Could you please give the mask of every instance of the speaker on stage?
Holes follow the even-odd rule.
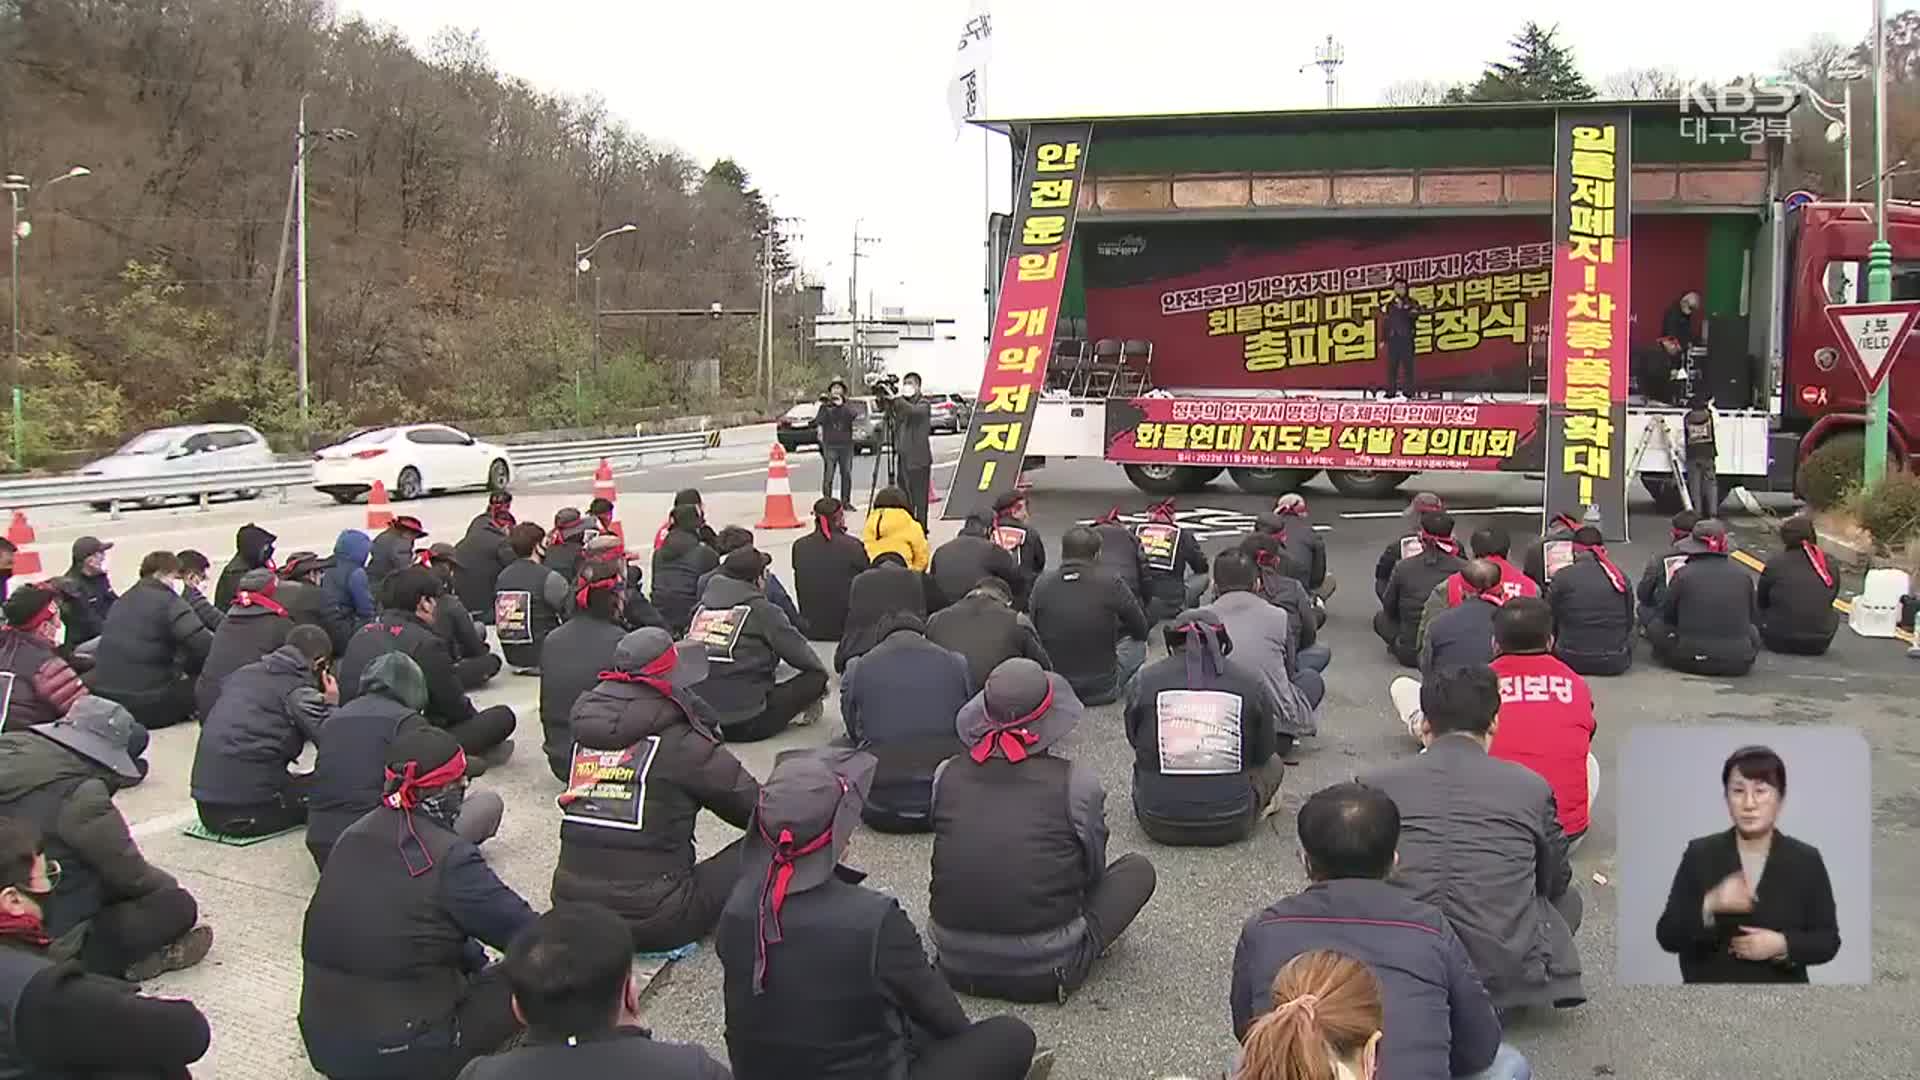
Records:
[[[1745,315],[1711,315],[1707,321],[1707,354],[1705,364],[1706,388],[1719,409],[1747,408],[1753,406],[1754,368],[1755,361],[1749,351],[1749,320]]]

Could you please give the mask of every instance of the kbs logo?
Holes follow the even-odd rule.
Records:
[[[1735,85],[1712,88],[1697,84],[1682,93],[1680,100],[1680,131],[1682,136],[1702,146],[1708,141],[1723,142],[1736,139],[1746,144],[1759,144],[1773,138],[1785,140],[1791,137],[1790,114],[1798,104],[1799,92],[1789,87],[1776,85]]]

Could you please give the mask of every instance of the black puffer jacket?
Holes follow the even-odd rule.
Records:
[[[209,716],[220,694],[223,681],[235,671],[268,655],[283,646],[295,623],[288,613],[281,612],[277,589],[274,597],[266,599],[277,606],[272,608],[257,603],[246,606],[235,605],[229,608],[229,614],[212,638],[207,657],[196,683],[196,699],[199,715],[204,718]]]
[[[1776,555],[1767,562],[1756,587],[1756,603],[1763,635],[1769,642],[1817,644],[1830,641],[1839,628],[1839,614],[1832,604],[1838,593],[1838,578],[1829,567],[1830,583],[1819,575],[1812,561],[1813,555],[1796,545]]]
[[[554,776],[564,782],[569,770],[573,739],[569,716],[580,697],[600,683],[600,673],[611,668],[617,646],[628,630],[585,610],[554,631],[547,639],[541,668],[539,698],[544,751]]]
[[[845,627],[835,654],[835,671],[843,673],[848,662],[876,644],[875,630],[881,619],[890,614],[913,614],[924,618],[930,611],[929,594],[937,594],[937,589],[925,575],[904,567],[890,563],[874,566],[856,577],[849,590],[848,613]]]
[[[112,608],[119,598],[106,574],[86,575],[77,563],[66,575],[52,583],[60,594],[61,618],[65,628],[64,647],[69,656],[80,646],[99,637]]]
[[[150,578],[141,580],[113,606],[101,635],[89,684],[95,692],[126,704],[144,703],[165,692],[179,678],[198,675],[209,652],[213,636],[185,600],[160,581]]]
[[[276,801],[287,784],[287,766],[298,757],[306,742],[315,739],[333,710],[324,700],[311,662],[296,647],[284,646],[260,660],[240,668],[229,676],[214,708],[202,719],[191,776],[191,794],[198,803],[225,806],[249,806]]]
[[[661,547],[653,553],[651,600],[676,638],[685,635],[693,612],[700,602],[699,582],[702,576],[718,568],[720,559],[714,549],[701,541],[696,534],[680,530],[671,530]]]
[[[737,829],[747,829],[759,794],[759,785],[717,737],[700,699],[683,691],[678,698],[698,716],[689,716],[682,705],[644,684],[616,679],[602,681],[576,701],[570,720],[574,738],[584,748],[605,751],[634,750],[634,765],[644,776],[638,829],[597,824],[587,815],[569,811],[564,794],[560,852],[551,890],[554,902],[587,901],[605,904],[640,930],[655,919],[676,922],[685,896],[693,890],[694,832],[700,810],[707,809]],[[617,652],[612,665],[614,671],[634,674],[644,664],[638,657]]]
[[[1119,580],[1092,563],[1068,559],[1042,577],[1033,589],[1032,619],[1045,650],[1081,700],[1109,700],[1115,695],[1118,671],[1116,649],[1122,639],[1146,641],[1150,624],[1133,595]]]
[[[217,580],[212,602],[218,610],[225,611],[231,604],[238,591],[240,578],[249,571],[267,567],[272,557],[273,547],[277,539],[276,535],[250,523],[240,527],[236,534],[236,555],[223,568]]]
[[[824,535],[817,526],[814,531],[795,541],[792,552],[794,575],[794,596],[808,637],[816,641],[839,641],[845,633],[853,580],[871,566],[865,547],[859,538],[840,531]]]
[[[997,544],[975,523],[969,522],[957,536],[943,544],[933,553],[929,573],[941,595],[949,604],[965,596],[984,578],[993,577],[1005,582],[1017,603],[1023,600],[1031,582],[1012,554]]]
[[[959,653],[967,659],[973,687],[982,688],[992,670],[1005,660],[1022,657],[1034,660],[1045,670],[1052,671],[1052,663],[1031,622],[998,600],[988,596],[968,596],[935,614],[927,623],[927,636],[934,643]]]
[[[1756,660],[1759,646],[1756,594],[1753,576],[1723,553],[1705,552],[1692,555],[1674,575],[1664,602],[1661,619],[1674,633],[1674,652],[1665,658],[1675,668],[1700,674],[1719,675],[1745,674]]]
[[[470,522],[467,532],[455,547],[455,587],[464,605],[472,612],[491,618],[494,608],[494,586],[501,570],[518,557],[507,540],[507,532],[511,525],[504,525],[483,511]],[[384,605],[383,598],[375,596],[376,605]]]
[[[342,703],[350,702],[361,693],[361,674],[376,657],[393,651],[407,654],[421,670],[427,685],[428,702],[424,711],[436,726],[449,727],[469,720],[478,712],[463,690],[446,643],[411,613],[388,611],[356,633],[335,668]]]

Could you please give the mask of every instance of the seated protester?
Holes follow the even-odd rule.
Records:
[[[1316,734],[1325,683],[1320,672],[1298,662],[1292,611],[1272,603],[1257,591],[1262,586],[1257,567],[1242,550],[1227,549],[1215,557],[1213,568],[1213,589],[1218,591],[1204,609],[1217,615],[1234,643],[1235,664],[1247,668],[1263,681],[1274,697],[1277,730],[1289,746],[1294,738]]]
[[[606,497],[596,496],[590,500],[586,513],[589,530],[596,533],[612,533],[619,536],[619,529],[614,517],[614,503]]]
[[[1536,597],[1542,595],[1540,587],[1507,559],[1511,543],[1510,535],[1500,526],[1485,526],[1475,531],[1468,540],[1474,558],[1486,560],[1498,568],[1501,593],[1508,599],[1521,596]],[[1475,592],[1468,588],[1459,571],[1429,593],[1422,610],[1420,635],[1424,641],[1434,618],[1442,612],[1456,606]]]
[[[514,525],[509,532],[509,543],[516,558],[501,570],[493,588],[494,616],[492,621],[508,666],[520,674],[538,674],[545,638],[569,616],[573,592],[565,578],[539,561],[547,534],[538,524],[528,522]],[[457,562],[454,570],[456,581],[460,570]]]
[[[1043,575],[1033,588],[1030,614],[1042,644],[1058,672],[1073,686],[1076,696],[1087,705],[1099,705],[1119,700],[1124,687],[1144,662],[1149,623],[1129,588],[1099,567],[1100,537],[1092,529],[1079,525],[1068,530],[1062,539],[1061,565]]]
[[[1149,521],[1134,526],[1133,533],[1142,552],[1146,618],[1150,624],[1172,618],[1188,606],[1189,592],[1188,573],[1203,579],[1209,568],[1196,535],[1177,523],[1175,504],[1171,498],[1148,507]],[[1063,538],[1062,559],[1070,558]]]
[[[1626,577],[1607,554],[1599,528],[1584,525],[1573,534],[1570,543],[1573,561],[1555,574],[1545,596],[1553,612],[1554,654],[1575,671],[1585,675],[1619,675],[1630,669],[1633,655],[1634,597]]]
[[[46,934],[47,905],[64,868],[46,855],[41,831],[29,821],[0,817],[0,968],[7,972],[0,994],[9,1021],[0,1037],[0,1076],[63,1078],[168,1078],[189,1076],[188,1067],[206,1054],[211,1036],[208,1021],[190,1001],[143,996],[120,981],[91,973],[54,955]]]
[[[1447,581],[1459,580],[1460,598],[1435,616],[1422,638],[1419,665],[1423,678],[1431,678],[1436,671],[1472,666],[1484,666],[1492,660],[1494,653],[1492,628],[1495,614],[1508,599],[1498,567],[1489,560],[1475,558],[1467,563]]]
[[[880,620],[887,615],[908,613],[925,617],[930,609],[929,598],[937,589],[927,577],[908,568],[904,557],[896,552],[885,552],[874,560],[870,568],[855,577],[849,589],[848,610],[844,631],[835,650],[835,671],[842,674],[849,660],[872,647]]]
[[[1281,608],[1289,617],[1290,632],[1294,640],[1293,668],[1305,667],[1315,671],[1323,671],[1331,659],[1331,649],[1318,644],[1317,628],[1325,618],[1324,609],[1293,574],[1297,567],[1285,554],[1279,539],[1275,535],[1256,532],[1242,538],[1237,550],[1250,559],[1257,571],[1256,592],[1271,605]],[[1205,598],[1209,604],[1220,591],[1216,582]],[[1297,655],[1303,651],[1309,653],[1306,662],[1300,662]]]
[[[346,631],[345,636],[349,640],[354,633],[377,617],[383,598],[377,600],[372,593],[365,567],[370,557],[371,541],[365,533],[355,528],[338,533],[332,556],[332,564],[324,573],[320,586],[331,618]],[[336,636],[336,645],[342,640]]]
[[[982,580],[991,577],[1003,582],[1020,607],[1024,608],[1028,592],[1033,582],[1021,569],[1014,556],[997,541],[994,514],[983,511],[970,515],[962,524],[959,534],[939,547],[932,555],[929,576],[944,602],[952,603],[967,595]]]
[[[747,829],[760,787],[720,739],[705,701],[690,689],[708,677],[710,668],[698,644],[676,645],[663,629],[647,628],[624,636],[599,684],[577,699],[570,718],[575,740],[568,788],[557,800],[561,810],[560,851],[551,891],[555,904],[588,901],[606,905],[624,920],[631,933],[630,951],[673,951],[711,933],[741,871],[740,840],[695,863],[693,838],[700,811],[705,809],[737,829]],[[623,768],[635,779],[615,781],[607,774]],[[625,793],[610,800],[602,791],[609,786]]]
[[[618,623],[628,631],[648,627],[669,628],[666,620],[647,598],[643,569],[631,562],[623,538],[607,531],[596,536],[584,546],[580,566],[572,583],[575,593],[577,610],[579,588],[602,567],[622,581],[620,603],[616,609]]]
[[[1387,544],[1376,563],[1374,579],[1376,597],[1383,597],[1393,570],[1404,559],[1420,554],[1425,549],[1421,536],[1423,518],[1426,514],[1445,511],[1444,502],[1438,495],[1430,492],[1420,492],[1413,497],[1406,509],[1403,535]]]
[[[308,742],[315,741],[338,701],[338,686],[330,670],[331,646],[324,632],[314,627],[295,628],[282,647],[232,673],[200,728],[191,775],[191,792],[202,825],[210,832],[237,837],[268,836],[305,823],[308,814],[307,799],[311,774],[290,774],[288,770]]]
[[[355,627],[334,618],[321,587],[324,574],[336,564],[332,556],[322,556],[310,551],[300,551],[289,555],[278,573],[280,579],[273,598],[284,607],[295,624],[319,626],[328,633],[337,654],[341,652]]]
[[[543,564],[570,583],[576,578],[584,545],[599,532],[598,520],[583,516],[577,508],[566,507],[556,512],[552,531],[548,534],[542,560]]]
[[[983,579],[957,602],[933,615],[926,623],[928,640],[962,655],[968,662],[970,686],[984,686],[988,674],[1004,660],[1021,657],[1033,660],[1044,669],[1052,671],[1052,663],[1029,617],[1013,610],[1012,591],[1004,580],[991,576]]]
[[[1029,497],[1016,490],[999,496],[993,505],[991,540],[1012,556],[1021,579],[1030,587],[1046,569],[1047,555],[1043,537],[1039,531],[1031,527]],[[960,589],[945,594],[951,598],[963,595],[972,584],[963,582]],[[1024,596],[1016,591],[1016,601],[1024,601]],[[973,581],[977,582],[985,573],[974,576]]]
[[[1227,658],[1234,652],[1232,638],[1216,611],[1202,609],[1184,612],[1164,628],[1169,656],[1145,668],[1129,687],[1124,716],[1129,741],[1135,752],[1132,806],[1143,831],[1156,842],[1177,846],[1220,846],[1246,839],[1277,796],[1284,773],[1283,753],[1293,745],[1293,735],[1276,732],[1281,711],[1261,670]]]
[[[703,497],[697,489],[687,488],[675,493],[672,510],[676,511],[683,506],[692,506],[691,517],[695,524],[693,528],[699,541],[711,547],[717,545],[717,536],[707,524],[704,515]],[[671,511],[669,517],[656,532],[652,547],[656,552],[663,546],[670,532],[676,528],[675,516]],[[591,505],[588,514],[600,514]],[[610,516],[612,508],[610,504],[605,512]]]
[[[1391,797],[1354,781],[1325,787],[1308,798],[1298,813],[1296,830],[1309,885],[1299,893],[1281,899],[1245,922],[1234,953],[1230,999],[1233,1033],[1243,1040],[1272,1006],[1269,991],[1279,973],[1299,957],[1329,949],[1364,963],[1377,976],[1391,1022],[1379,1047],[1379,1076],[1403,1080],[1510,1080],[1528,1075],[1524,1057],[1502,1041],[1501,1024],[1461,940],[1438,908],[1414,898],[1390,880],[1401,835],[1401,817]]]
[[[301,946],[303,973],[298,1022],[311,1066],[331,1080],[405,1078],[452,1080],[470,1060],[498,1050],[521,1032],[499,965],[487,966],[481,944],[503,951],[536,918],[524,900],[497,877],[475,845],[455,831],[467,785],[465,753],[449,732],[425,726],[396,737],[388,751],[381,804],[338,835],[306,911]],[[391,593],[414,588],[397,579]]]
[[[373,537],[365,569],[368,585],[377,602],[386,579],[395,573],[417,563],[416,549],[420,540],[430,535],[416,516],[402,514],[395,516],[386,528]]]
[[[489,647],[483,626],[461,603],[453,587],[459,559],[452,544],[438,543],[419,555],[419,564],[435,575],[441,583],[443,591],[436,608],[433,629],[446,645],[451,656],[460,685],[466,690],[480,689],[503,668],[502,658]]]
[[[1457,542],[1453,539],[1454,519],[1444,511],[1432,511],[1422,515],[1417,551],[1396,563],[1381,594],[1381,610],[1374,615],[1373,628],[1396,660],[1406,667],[1418,667],[1420,651],[1420,617],[1427,599],[1434,589],[1464,565]]]
[[[63,872],[51,897],[38,898],[45,913],[45,931],[59,957],[78,957],[89,972],[139,982],[200,963],[211,947],[212,930],[196,926],[199,911],[195,899],[169,874],[145,860],[113,799],[114,792],[140,782],[143,772],[129,752],[138,729],[127,709],[105,698],[90,695],[76,702],[65,717],[50,724],[0,735],[0,815],[28,821],[37,827]]]
[[[792,598],[774,571],[769,567],[766,578],[766,597],[784,612],[792,623],[805,635],[806,630],[797,607]],[[729,552],[754,545],[754,535],[752,531],[740,526],[726,526],[719,530],[717,551],[722,560]],[[718,567],[700,576],[698,583],[699,592],[704,593],[707,583],[718,571]]]
[[[1121,580],[1144,605],[1146,601],[1146,588],[1144,574],[1144,557],[1140,542],[1131,528],[1122,522],[1120,508],[1116,506],[1095,520],[1092,527],[1101,540],[1100,566]]]
[[[696,506],[675,506],[672,516],[672,528],[652,555],[652,602],[676,638],[685,636],[693,612],[700,602],[700,579],[720,565],[719,555],[712,546],[700,539],[700,531],[706,527]]]
[[[931,871],[930,930],[941,971],[959,992],[1022,1002],[1060,1002],[1083,984],[1097,958],[1116,942],[1151,897],[1155,886],[1154,866],[1140,854],[1128,854],[1108,864],[1104,790],[1094,770],[1052,753],[1085,712],[1064,676],[1046,673],[1030,660],[1009,660],[991,674],[985,688],[960,711],[955,728],[968,751],[947,760],[935,773],[933,798],[934,840]]]
[[[421,712],[427,701],[427,685],[419,666],[403,652],[388,652],[373,659],[361,676],[362,693],[349,703],[337,707],[318,733],[316,763],[308,783],[306,845],[318,868],[324,870],[328,855],[340,834],[380,804],[385,764],[392,742],[415,729],[431,726]],[[476,846],[495,835],[505,807],[497,791],[469,791],[462,800],[453,831]]]
[[[1489,757],[1486,749],[1497,732],[1501,693],[1496,676],[1487,666],[1440,672],[1420,689],[1427,751],[1361,779],[1391,798],[1399,810],[1403,829],[1393,878],[1412,898],[1438,907],[1459,936],[1496,1009],[1543,1005],[1569,1007],[1585,1001],[1579,956],[1572,937],[1583,915],[1580,893],[1572,887],[1565,840],[1549,783],[1527,767]]]
[[[1700,519],[1700,515],[1693,510],[1684,510],[1673,515],[1670,524],[1670,542],[1660,553],[1649,559],[1644,568],[1637,587],[1638,611],[1638,624],[1643,631],[1657,616],[1663,603],[1668,580],[1672,571],[1685,561],[1686,557],[1679,549],[1680,544],[1690,538],[1693,527]]]
[[[839,641],[843,636],[847,620],[850,589],[855,578],[871,566],[863,543],[846,532],[845,509],[838,499],[823,497],[813,504],[813,530],[794,542],[791,554],[798,605],[806,635],[814,641]]]
[[[207,657],[195,684],[196,711],[203,719],[210,716],[226,678],[239,669],[260,659],[284,645],[295,624],[289,612],[277,599],[280,583],[273,570],[260,569],[247,572],[241,579],[226,620],[214,631]]]
[[[962,749],[955,734],[955,718],[974,694],[966,657],[928,640],[925,622],[916,615],[902,614],[882,617],[875,646],[850,662],[840,684],[840,709],[849,743],[874,754],[879,763],[874,787],[861,809],[863,821],[878,831],[897,833],[925,832],[931,828],[930,810],[932,777],[939,764]]]
[[[1323,600],[1331,596],[1337,586],[1337,581],[1330,578],[1326,565],[1325,542],[1314,527],[1305,498],[1297,493],[1289,493],[1277,499],[1273,513],[1287,524],[1280,534],[1283,553],[1297,566],[1305,568],[1305,584],[1309,591]]]
[[[571,774],[574,739],[570,716],[577,700],[601,681],[601,674],[612,668],[617,647],[629,630],[618,621],[626,588],[618,567],[604,563],[587,563],[582,567],[585,575],[573,596],[575,614],[550,635],[540,676],[539,702],[544,755],[555,778],[565,784]]]
[[[1021,1020],[1003,1016],[972,1023],[947,983],[929,963],[915,926],[893,896],[860,885],[864,875],[842,865],[877,763],[861,751],[795,751],[780,754],[760,796],[748,838],[744,872],[722,915],[715,944],[723,970],[727,1054],[739,1080],[844,1077],[966,1077],[972,1080],[1011,1080],[1044,1076],[1050,1067],[1049,1051],[1036,1060],[1034,1034]]]
[[[1581,521],[1570,514],[1559,513],[1550,520],[1540,539],[1530,543],[1523,557],[1523,571],[1545,594],[1558,569],[1570,561],[1571,554],[1569,544],[1574,534],[1581,526]]]
[[[897,487],[889,486],[876,493],[863,530],[863,539],[869,559],[876,562],[882,554],[891,553],[899,555],[910,569],[924,573],[930,566],[930,552],[925,532],[913,515],[909,498]]]
[[[137,722],[150,731],[192,719],[196,709],[194,680],[202,669],[211,646],[212,633],[178,594],[179,561],[170,551],[148,553],[141,563],[139,581],[114,605],[101,632],[93,669],[85,677],[92,692],[125,705]]]
[[[1802,515],[1784,522],[1779,530],[1784,550],[1769,560],[1758,581],[1755,594],[1759,629],[1765,646],[1774,652],[1807,655],[1824,655],[1840,625],[1833,603],[1838,593],[1837,579],[1823,550],[1819,547],[1812,521]]]
[[[66,630],[63,652],[71,660],[76,650],[97,638],[112,607],[118,599],[109,579],[107,567],[108,553],[114,545],[90,536],[82,536],[73,542],[71,564],[66,574],[52,583],[61,596],[61,618]]]
[[[1498,653],[1490,665],[1498,680],[1501,700],[1497,724],[1488,752],[1492,757],[1526,766],[1548,782],[1562,829],[1571,845],[1582,839],[1588,830],[1600,769],[1591,748],[1596,726],[1593,698],[1585,679],[1550,652],[1552,614],[1546,603],[1532,597],[1510,601],[1494,616],[1493,633]]]
[[[811,724],[820,718],[829,675],[812,646],[763,592],[769,557],[750,546],[729,553],[703,595],[687,639],[705,645],[711,671],[698,694],[710,707],[722,735],[730,743],[760,741],[782,732],[790,723]],[[791,678],[776,682],[776,674],[782,661],[797,671]]]
[[[1386,1023],[1380,981],[1364,963],[1333,951],[1315,951],[1295,958],[1280,970],[1269,989],[1270,1012],[1250,1026],[1230,1073],[1237,1080],[1290,1080],[1304,1076],[1375,1077]]]
[[[56,643],[62,630],[56,592],[42,585],[23,585],[8,596],[3,606],[6,624],[0,627],[0,670],[13,676],[1,707],[4,731],[15,731],[53,722],[66,715],[74,704],[89,694],[84,682],[58,651]],[[144,753],[144,738],[134,757]]]
[[[205,595],[205,588],[211,564],[204,554],[194,549],[185,549],[175,553],[181,564],[181,595],[210,632],[216,632],[224,618],[223,612],[212,604]]]
[[[731,1074],[698,1045],[655,1042],[643,1025],[639,1010],[640,989],[632,974],[633,958],[625,926],[614,913],[595,903],[570,903],[540,916],[514,940],[503,962],[515,1013],[527,1024],[527,1036],[513,1049],[471,1062],[460,1074],[460,1080],[541,1080],[566,1075],[589,1077],[645,1077],[651,1080],[731,1080]]]
[[[406,653],[420,668],[427,684],[428,700],[425,712],[432,725],[448,730],[463,748],[477,755],[477,771],[505,762],[512,754],[511,736],[517,721],[512,709],[504,703],[477,710],[461,688],[447,646],[432,629],[443,588],[437,578],[425,568],[416,566],[396,573],[387,583],[386,596],[389,607],[376,622],[363,627],[354,637],[336,667],[341,703],[350,702],[362,692],[361,675],[375,657],[392,652]]]
[[[487,510],[473,519],[455,549],[458,560],[455,577],[455,589],[464,607],[486,619],[493,618],[495,585],[502,571],[519,557],[509,541],[509,534],[517,522],[511,510],[512,494],[506,491],[494,491],[489,494]]]
[[[1727,557],[1728,539],[1723,523],[1703,518],[1680,548],[1687,561],[1674,572],[1659,616],[1647,629],[1655,658],[1668,668],[1693,674],[1727,676],[1747,675],[1757,658],[1760,642],[1754,577]]]
[[[222,568],[211,600],[216,608],[223,611],[231,606],[240,586],[240,578],[248,572],[262,569],[274,571],[273,554],[277,536],[251,522],[240,527],[235,534],[235,556]]]

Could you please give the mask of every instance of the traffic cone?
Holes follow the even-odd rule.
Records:
[[[23,580],[41,575],[43,570],[41,557],[36,545],[36,535],[24,512],[15,509],[5,536],[16,548],[12,573],[15,580]]]
[[[770,452],[764,514],[762,520],[757,523],[756,529],[797,529],[806,527],[796,517],[791,491],[785,449],[776,441]]]
[[[366,524],[367,531],[371,533],[383,530],[392,523],[393,517],[390,507],[388,494],[383,481],[375,479],[368,497]]]
[[[930,472],[928,490],[927,503],[929,506],[942,502],[942,497],[938,491],[936,483]]]
[[[603,458],[595,472],[591,498],[603,499],[617,508],[618,502],[617,491],[610,462]],[[609,530],[624,541],[624,532],[621,523],[616,519],[609,523]]]

